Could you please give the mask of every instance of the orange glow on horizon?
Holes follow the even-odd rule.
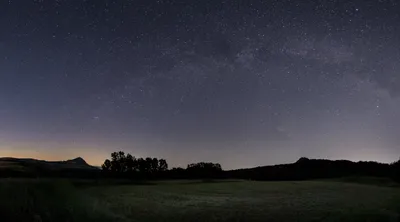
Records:
[[[88,149],[85,150],[81,149],[65,149],[56,151],[47,149],[36,150],[32,149],[16,149],[6,148],[0,147],[0,157],[28,158],[39,159],[37,160],[56,161],[60,161],[72,159],[79,157],[81,157],[89,164],[95,166],[99,166],[103,163],[106,158],[109,158],[109,153],[96,150],[96,151]]]

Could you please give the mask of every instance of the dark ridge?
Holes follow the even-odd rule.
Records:
[[[387,177],[393,176],[395,170],[391,164],[381,163],[370,161],[362,161],[356,162],[345,160],[310,159],[303,157],[293,163],[268,166],[263,166],[251,168],[241,169],[226,171],[226,177],[259,180],[304,180],[311,179],[332,178],[352,176],[364,176]]]
[[[89,165],[83,158],[79,157],[74,159],[63,161],[50,161],[40,160],[29,158],[20,158],[4,157],[0,159],[0,163],[4,166],[0,169],[0,173],[17,171],[21,173],[29,172],[38,175],[46,174],[50,172],[54,172],[79,171],[88,171],[99,170],[99,168]]]
[[[71,164],[84,165],[89,166],[89,164],[87,164],[87,163],[83,158],[79,157],[69,160],[65,161],[65,163]]]
[[[64,161],[48,161],[31,159],[5,158],[0,158],[0,177],[52,177],[97,178],[122,178],[135,180],[146,179],[201,179],[205,180],[224,179],[241,179],[273,181],[325,179],[334,178],[371,177],[375,177],[393,179],[400,182],[400,161],[391,164],[368,161],[360,161],[356,162],[344,160],[311,159],[303,157],[292,163],[267,166],[261,166],[252,168],[231,170],[224,171],[219,163],[207,163],[203,162],[190,164],[185,168],[175,168],[169,169],[166,160],[154,158],[136,158],[130,155],[126,155],[122,152],[112,154],[111,161],[107,159],[102,166],[102,170],[97,167],[91,166],[81,157]]]

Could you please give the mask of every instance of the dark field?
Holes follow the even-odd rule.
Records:
[[[333,181],[279,182],[225,181],[203,183],[186,181],[161,182],[152,184],[127,184],[93,183],[89,181],[74,182],[63,180],[43,180],[3,179],[0,183],[0,192],[1,204],[0,209],[1,221],[154,221],[400,221],[400,188],[384,181],[369,179],[364,179],[359,183],[353,183]],[[356,182],[354,178],[348,181]]]

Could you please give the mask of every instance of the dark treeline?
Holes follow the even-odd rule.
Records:
[[[398,160],[398,161],[392,164],[393,171],[394,173],[393,172],[393,177],[394,177],[396,181],[400,182],[400,160]]]
[[[201,162],[199,163],[189,164],[186,169],[182,168],[172,168],[168,173],[169,178],[174,179],[220,179],[224,177],[224,172],[221,167],[221,165],[217,163],[217,164],[206,162]]]
[[[119,177],[137,179],[208,179],[206,178],[212,179],[223,178],[222,169],[220,164],[208,163],[203,162],[197,163],[189,164],[186,169],[180,168],[174,168],[168,171],[168,164],[166,160],[149,157],[143,158],[137,158],[128,153],[127,155],[122,151],[111,153],[111,159],[106,159],[102,165],[102,169],[105,176],[110,177]]]
[[[235,170],[223,171],[221,165],[217,163],[207,163],[203,162],[190,164],[185,168],[175,168],[169,169],[166,160],[154,158],[139,158],[137,159],[129,154],[125,156],[124,152],[115,152],[111,154],[111,160],[106,160],[103,165],[103,170],[106,175],[113,176],[136,178],[175,179],[225,179],[223,178],[236,179],[265,180],[275,181],[280,180],[300,180],[330,178],[354,176],[389,177],[400,181],[400,160],[392,164],[387,164],[375,162],[354,162],[346,160],[330,160],[301,158],[295,163]]]
[[[105,176],[111,177],[146,178],[164,178],[166,173],[168,169],[168,165],[165,159],[151,158],[152,157],[142,158],[137,158],[128,153],[129,154],[125,154],[123,151],[113,152],[111,155],[111,159],[106,159],[102,165],[102,169]]]
[[[264,166],[252,168],[223,171],[220,164],[203,162],[188,164],[186,168],[175,168],[169,169],[168,164],[166,160],[152,157],[141,158],[137,158],[128,153],[120,151],[111,153],[111,158],[105,160],[101,170],[98,168],[90,166],[81,158],[66,161],[56,162],[41,161],[30,159],[5,158],[1,159],[3,166],[0,170],[0,177],[56,177],[97,179],[106,178],[122,178],[132,180],[175,179],[235,179],[258,180],[272,181],[283,180],[301,180],[344,177],[353,176],[365,176],[390,178],[400,182],[400,160],[391,164],[387,164],[375,162],[354,162],[346,160],[330,160],[301,158],[295,163],[270,166]]]

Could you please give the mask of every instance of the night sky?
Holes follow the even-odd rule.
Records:
[[[114,151],[123,150],[135,156],[166,158],[170,166],[185,166],[190,162],[205,161],[219,162],[226,169],[292,162],[300,157],[357,160],[395,161],[400,155],[400,6],[397,0],[361,0],[357,1],[323,0],[292,1],[288,0],[241,1],[199,0],[121,0],[117,1],[91,0],[0,0],[0,156],[32,157],[41,159],[58,160],[83,156],[90,164],[99,165]]]

